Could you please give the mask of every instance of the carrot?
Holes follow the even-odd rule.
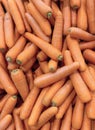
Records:
[[[43,62],[39,62],[40,67],[43,73],[48,73],[49,72],[48,63],[47,61],[41,61]]]
[[[9,114],[8,113],[5,117],[0,120],[0,129],[2,130],[6,130],[9,125],[11,124],[12,120],[12,116]]]
[[[71,130],[77,130],[73,128],[72,128]]]
[[[5,40],[4,27],[4,21],[3,16],[0,16],[0,51],[4,53],[6,52],[6,45]]]
[[[64,66],[60,68],[55,72],[54,73],[50,73],[44,74],[36,78],[35,78],[34,82],[35,86],[40,87],[38,88],[42,88],[51,84],[65,78],[67,76],[72,73],[79,68],[79,66],[78,62],[76,62],[72,64],[67,66]]]
[[[56,61],[51,59],[48,63],[48,66],[49,72],[55,72],[56,71],[58,66],[58,62],[56,62]]]
[[[48,42],[50,41],[50,39],[42,30],[39,25],[36,21],[29,13],[25,13],[25,16],[28,22],[33,30],[37,36],[44,40]]]
[[[79,45],[81,50],[90,49],[94,49],[95,45],[95,41],[91,41],[89,42],[80,42],[80,44]]]
[[[70,0],[70,5],[73,10],[76,10],[80,8],[81,4],[81,0],[76,0],[78,1],[74,0]]]
[[[27,119],[29,116],[31,112],[35,102],[37,98],[40,91],[40,89],[34,86],[33,89],[32,88],[26,99],[22,106],[20,113],[20,118],[23,119]],[[31,103],[31,101],[32,101],[32,102]]]
[[[38,67],[35,71],[35,73],[37,77],[43,74],[43,73],[40,67]]]
[[[51,126],[51,130],[59,130],[61,125],[61,121],[62,120],[58,119],[55,118],[53,122],[53,126]]]
[[[67,46],[66,37],[63,43],[62,54],[63,56],[65,51],[66,50],[69,48]]]
[[[32,2],[27,5],[28,7],[29,12],[37,22],[43,31],[46,35],[51,35],[51,28],[50,24],[48,20],[42,16],[33,4]]]
[[[8,62],[8,64],[7,68],[10,72],[11,71],[18,68],[20,66],[14,62],[10,63],[12,62]]]
[[[24,120],[24,122],[25,130],[31,130],[28,124],[28,119]]]
[[[91,41],[95,40],[95,36],[91,34],[90,33],[83,30],[79,28],[75,27],[70,27],[68,30],[68,34],[70,34],[70,36],[74,38],[79,39],[86,41]]]
[[[25,72],[26,72],[30,69],[31,69],[34,64],[36,60],[36,59],[35,55],[34,57],[30,59],[27,63],[19,67],[24,71]]]
[[[50,122],[47,122],[45,125],[44,124],[40,130],[50,130]]]
[[[8,1],[6,0],[1,0],[2,4],[4,7],[6,11],[6,12],[10,12],[9,5],[8,6]]]
[[[7,66],[4,55],[0,52],[0,64],[6,71]]]
[[[62,104],[68,96],[73,89],[73,88],[72,84],[70,80],[68,80],[57,92],[52,99],[52,105],[58,106],[62,105]]]
[[[61,127],[60,130],[71,130],[71,126],[72,114],[72,106],[71,104],[67,110],[67,112],[66,112],[62,121]]]
[[[46,5],[50,6],[51,4],[51,0],[43,0]]]
[[[90,63],[88,63],[88,66],[93,67],[91,68],[95,69],[95,65]],[[93,77],[94,79],[94,76]]]
[[[76,27],[77,25],[77,11],[75,10],[71,10],[71,23],[72,27]]]
[[[70,75],[70,78],[72,82],[74,88],[78,96],[81,100],[81,101],[85,103],[86,102],[90,101],[91,99],[91,95],[88,88],[87,87],[79,72],[77,71],[74,72],[74,73]],[[71,57],[71,55],[69,51],[65,51],[64,56],[64,61],[66,65],[69,65],[73,63],[73,61]]]
[[[42,103],[43,98],[47,92],[49,88],[49,87],[45,88],[41,91],[41,92],[36,102],[35,103],[35,104],[29,117],[28,124],[31,126],[35,125],[37,122],[43,109],[44,109],[44,105]]]
[[[62,60],[63,57],[62,56],[61,52],[57,49],[51,45],[47,42],[34,35],[27,32],[24,34],[25,37],[32,42],[44,52],[45,52],[45,54],[49,56],[51,58],[55,60]],[[47,50],[47,48],[48,48],[48,49]],[[51,50],[53,51],[50,51]]]
[[[8,127],[6,130],[15,130],[15,125],[13,121]]]
[[[15,69],[11,71],[11,77],[17,89],[23,100],[25,100],[29,92],[27,81],[25,76],[22,70],[20,69]],[[22,88],[22,86],[23,86],[23,87]]]
[[[77,97],[75,105],[73,110],[72,121],[72,127],[76,129],[80,129],[82,125],[83,118],[84,110],[84,105],[78,97]]]
[[[70,5],[70,1],[68,0],[64,0],[63,3],[63,12],[62,10],[64,22],[63,27],[63,34],[66,35],[67,35],[67,31],[71,26],[71,16]]]
[[[87,30],[88,25],[87,18],[86,5],[86,0],[81,0],[81,5],[79,9],[78,8],[77,21],[77,27],[83,29],[83,30]]]
[[[15,37],[15,43],[19,38],[20,36],[19,31],[18,33],[16,26],[15,28],[15,33],[14,31],[15,35],[14,33]]]
[[[36,0],[32,0],[33,3],[38,10],[44,17],[49,19],[52,15],[52,10],[50,6],[46,5],[43,1],[39,0],[34,1]]]
[[[94,130],[95,128],[95,120],[92,120],[91,122],[91,126],[92,130]]]
[[[39,53],[38,51],[37,57],[38,61],[41,61],[39,62],[47,60],[48,56],[42,51],[40,51]]]
[[[25,27],[20,13],[15,1],[13,0],[8,0],[8,3],[10,11],[11,14],[15,24],[19,33],[22,34],[25,32]]]
[[[11,96],[7,99],[7,100],[5,105],[4,105],[0,115],[0,119],[4,118],[6,115],[12,113],[13,110],[17,102],[17,96],[15,95]]]
[[[56,19],[58,13],[62,13],[61,12],[57,4],[53,1],[51,3],[52,11],[54,12],[52,12],[55,19]]]
[[[69,49],[74,60],[74,61],[78,61],[80,65],[80,66],[79,70],[82,71],[86,70],[86,64],[81,52],[79,45],[79,42],[75,39],[70,37],[70,35],[68,35],[66,39],[67,45]],[[77,55],[76,53],[77,51]]]
[[[35,56],[38,51],[38,47],[34,44],[32,44],[24,50],[17,56],[16,61],[17,64],[22,65],[26,63],[27,63],[27,61],[31,59],[31,58]]]
[[[3,16],[3,18],[5,13],[1,3],[0,4],[0,16]]]

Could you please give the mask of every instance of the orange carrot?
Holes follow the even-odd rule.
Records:
[[[40,130],[50,130],[50,122],[47,122],[45,125],[44,124]]]
[[[80,44],[79,45],[81,50],[90,49],[94,49],[95,47],[95,41],[91,41],[89,42],[80,42]]]
[[[90,33],[83,30],[79,28],[75,27],[70,27],[68,30],[68,34],[70,34],[70,36],[74,38],[79,39],[86,41],[91,41],[95,40],[95,35],[90,34]]]
[[[78,61],[80,65],[80,66],[79,70],[82,71],[84,71],[86,68],[86,64],[81,52],[79,45],[79,42],[75,39],[70,37],[70,35],[68,35],[66,39],[67,45],[69,49],[74,60],[74,61]],[[76,53],[77,51],[77,55]]]
[[[53,122],[53,126],[51,126],[51,130],[59,130],[61,125],[61,121],[62,120],[58,119],[55,118]]]
[[[49,72],[55,72],[56,71],[58,66],[58,62],[56,62],[56,61],[51,59],[48,63],[48,66]]]
[[[11,77],[17,89],[23,100],[25,100],[29,92],[27,81],[25,76],[22,70],[20,69],[15,69],[11,71]],[[22,86],[23,86],[23,87],[22,88]]]
[[[37,57],[38,61],[43,61],[47,60],[48,56],[42,51],[40,51],[39,53],[38,51]]]
[[[53,105],[58,106],[62,105],[62,104],[68,96],[73,89],[73,88],[72,84],[70,80],[68,80],[57,92],[52,99],[52,105],[55,104]]]
[[[62,54],[63,56],[66,49],[67,50],[68,47],[67,46],[66,37],[63,43]]]
[[[71,104],[67,110],[67,112],[66,112],[62,121],[61,127],[60,130],[71,130],[71,126],[72,114],[72,106]]]
[[[81,100],[81,101],[85,103],[86,102],[90,101],[91,99],[91,95],[88,88],[82,78],[79,72],[77,71],[74,72],[74,73],[70,75],[70,78],[72,82],[74,88],[78,96]],[[71,57],[71,55],[69,51],[65,51],[64,56],[64,61],[66,65],[69,65],[73,63],[73,61]]]
[[[72,27],[76,27],[77,25],[77,11],[75,10],[71,10],[71,23]]]
[[[7,68],[10,72],[11,71],[18,68],[20,66],[14,62],[10,63],[12,62],[8,62],[8,64]]]
[[[92,130],[94,130],[95,128],[95,120],[92,120],[91,122],[91,126]]]
[[[45,88],[41,91],[41,92],[36,102],[35,103],[35,104],[29,117],[28,124],[31,126],[36,125],[37,122],[43,109],[44,109],[44,105],[42,103],[43,98],[47,92],[49,88],[49,87]]]
[[[33,89],[32,88],[26,99],[22,106],[20,113],[20,118],[23,119],[27,119],[29,116],[31,112],[35,102],[37,98],[40,91],[40,89],[38,89],[38,88],[34,86]],[[31,103],[31,101],[32,101],[32,102]]]
[[[44,62],[39,62],[40,67],[43,73],[48,73],[49,72],[48,63],[47,61],[42,61]]]
[[[1,3],[0,4],[0,16],[4,16],[5,13]]]
[[[78,1],[74,0],[70,0],[70,5],[73,10],[78,10],[76,9],[80,8],[81,4],[81,0],[76,0]]]
[[[48,20],[42,16],[33,4],[32,2],[27,5],[28,7],[29,12],[37,22],[43,31],[46,35],[51,35],[51,28],[50,24]]]
[[[75,96],[75,92],[74,89],[71,93],[63,103],[60,107],[59,106],[58,113],[56,115],[56,119],[62,119],[64,115],[68,108]]]
[[[22,34],[25,32],[25,27],[20,13],[15,1],[13,0],[8,0],[8,3],[10,11],[11,14],[15,24],[19,33]]]
[[[26,63],[27,63],[27,61],[31,59],[31,58],[35,56],[38,51],[38,47],[34,44],[31,44],[30,46],[25,49],[17,56],[16,61],[17,64],[22,65]]]
[[[6,130],[9,125],[11,124],[12,120],[12,116],[9,114],[8,113],[5,117],[0,120],[0,129],[2,130]]]
[[[38,67],[35,71],[35,73],[37,77],[43,74],[43,73],[40,67]]]
[[[51,45],[47,42],[34,35],[27,32],[23,35],[26,37],[26,38],[32,42],[37,46],[44,52],[47,54],[45,55],[47,55],[51,58],[55,60],[62,60],[63,57],[62,56],[61,52],[57,49]],[[47,50],[47,48],[48,48],[48,49]],[[53,51],[50,51],[51,50]]]
[[[12,113],[13,110],[17,102],[17,96],[15,95],[11,96],[7,99],[7,100],[5,105],[4,105],[0,115],[0,119],[4,118],[6,115]]]
[[[20,36],[19,31],[18,33],[16,26],[15,28],[15,35],[14,33],[15,37],[15,43],[19,38]]]
[[[7,65],[3,54],[0,52],[0,65],[6,70]]]
[[[4,7],[6,11],[6,12],[10,12],[9,5],[8,4],[8,0],[1,0],[2,4]]]
[[[51,4],[51,0],[43,0],[46,5],[50,6]]]
[[[40,88],[46,87],[47,86],[53,83],[65,78],[65,77],[69,75],[79,68],[79,64],[80,63],[76,62],[72,64],[67,66],[64,66],[58,69],[56,72],[52,73],[43,74],[40,76],[36,78],[35,78],[34,82],[35,86],[39,87]]]
[[[25,130],[31,130],[30,126],[28,124],[28,119],[25,119],[24,122]]]
[[[77,97],[75,105],[73,110],[72,121],[72,127],[76,129],[80,129],[82,125],[83,118],[84,110],[84,105],[78,97]]]
[[[13,121],[8,127],[6,130],[15,130],[15,125]]]

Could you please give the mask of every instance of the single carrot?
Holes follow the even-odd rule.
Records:
[[[51,126],[51,130],[59,130],[61,125],[61,121],[62,120],[58,119],[55,118],[53,122],[53,126]]]
[[[3,18],[5,13],[1,3],[0,1],[0,16],[3,16]]]
[[[40,67],[43,73],[48,73],[49,71],[48,65],[48,61],[41,61],[43,62],[39,62]]]
[[[72,64],[67,66],[64,66],[60,68],[55,72],[54,73],[50,73],[44,74],[36,78],[35,78],[34,82],[35,86],[40,87],[38,88],[42,88],[51,84],[65,78],[65,77],[69,75],[79,68],[79,64],[80,63],[76,62]]]
[[[4,7],[6,11],[6,12],[10,12],[9,5],[8,6],[8,1],[6,0],[1,0],[1,2]]]
[[[13,0],[8,0],[8,3],[10,11],[11,14],[15,24],[19,33],[22,34],[25,32],[25,27],[20,13],[15,1]]]
[[[50,41],[50,38],[45,34],[44,33],[36,21],[29,13],[25,13],[25,16],[28,22],[33,30],[37,36],[38,36],[42,39],[48,42]]]
[[[31,126],[36,125],[37,122],[40,116],[40,115],[44,108],[44,105],[42,103],[43,98],[47,92],[49,88],[48,86],[47,88],[45,88],[41,91],[39,96],[36,102],[35,103],[34,107],[33,108],[29,117],[28,124]]]
[[[56,119],[62,119],[65,113],[69,107],[71,103],[75,96],[75,92],[74,89],[71,93],[63,103],[59,108],[57,114],[56,115]]]
[[[17,64],[22,65],[26,63],[28,62],[26,61],[28,61],[33,57],[35,56],[38,51],[38,47],[34,44],[31,43],[31,45],[25,49],[17,56],[16,61]]]
[[[40,51],[39,53],[38,51],[37,57],[38,61],[41,61],[39,62],[47,60],[48,56],[42,51]]]
[[[6,130],[9,125],[11,124],[12,120],[12,116],[9,114],[8,113],[5,117],[0,120],[0,129],[2,130]]]
[[[48,66],[49,72],[55,72],[56,71],[58,66],[58,62],[56,62],[56,61],[51,59],[48,63]]]
[[[7,100],[4,106],[3,107],[3,108],[0,115],[0,119],[4,118],[7,114],[11,114],[17,102],[17,96],[15,95],[11,96],[7,99]]]
[[[0,64],[6,71],[7,66],[4,55],[0,52]]]
[[[19,39],[20,35],[16,27],[15,28],[15,33],[14,31],[15,35],[14,33],[15,37],[15,42]]]
[[[50,34],[51,36],[51,28],[50,24],[48,20],[42,16],[33,4],[32,2],[27,5],[28,7],[29,12],[37,22],[45,34],[49,36]]]
[[[7,68],[10,72],[11,71],[15,69],[19,68],[19,65],[14,62],[10,63],[12,62],[8,62],[8,64]]]
[[[78,40],[75,39],[70,37],[70,35],[68,35],[66,39],[67,45],[71,53],[72,57],[74,60],[74,61],[78,61],[80,65],[80,66],[79,70],[82,71],[86,70],[86,65],[83,55],[82,57],[82,53],[80,49]],[[77,55],[76,53],[77,51]]]
[[[68,30],[68,35],[69,33],[71,37],[82,40],[87,41],[91,41],[95,40],[95,36],[92,34],[90,34],[90,33],[83,30],[79,28],[75,27],[70,27]]]
[[[37,1],[33,0],[32,1],[33,3],[38,10],[44,17],[49,19],[52,15],[52,8],[46,4],[42,1],[40,0],[35,0]]]
[[[73,110],[72,119],[72,127],[76,129],[80,129],[82,125],[83,118],[84,110],[84,105],[79,98],[80,97],[77,97],[75,105]]]
[[[29,91],[27,81],[25,76],[22,70],[20,69],[15,69],[11,71],[11,77],[17,89],[23,100],[25,100],[28,95]],[[23,87],[22,88],[22,86],[23,86]]]
[[[47,42],[34,35],[27,32],[23,35],[26,37],[26,38],[32,42],[37,46],[44,52],[47,54],[45,55],[47,55],[51,58],[55,60],[62,60],[63,57],[62,56],[61,52],[57,49],[51,45]],[[47,50],[47,48],[48,48],[48,49]],[[51,50],[53,51],[50,51]]]
[[[70,105],[66,112],[62,121],[61,127],[60,130],[71,130],[71,126],[72,116],[72,105]]]
[[[87,17],[87,13],[86,2],[88,1],[84,0],[81,0],[81,5],[79,9],[78,8],[77,21],[77,27],[83,29],[83,30],[87,30],[88,24]]]
[[[53,1],[51,1],[52,12],[55,19],[56,19],[57,14],[60,12],[61,14],[61,12],[57,4]]]
[[[20,118],[23,119],[27,119],[29,116],[33,108],[35,102],[40,92],[40,89],[34,86],[33,89],[32,88],[26,99],[22,106],[20,113]]]
[[[50,122],[47,122],[45,125],[44,124],[40,130],[50,130]]]
[[[80,8],[81,4],[81,0],[76,0],[78,1],[74,0],[70,0],[70,5],[73,10],[76,10]]]
[[[35,73],[37,77],[43,74],[43,73],[40,67],[38,67],[35,71]]]
[[[15,125],[13,121],[8,127],[6,130],[15,130]]]
[[[66,50],[69,48],[67,46],[66,37],[63,43],[62,54],[63,56],[65,51]]]
[[[90,92],[88,88],[88,85],[87,87],[79,72],[77,71],[74,72],[74,73],[70,75],[70,78],[71,80],[76,93],[77,93],[78,97],[82,100],[81,101],[85,103],[86,102],[90,101],[91,100],[91,96]],[[73,61],[71,55],[69,51],[65,51],[64,56],[64,63],[67,65],[69,65],[73,63]]]
[[[90,49],[94,49],[95,47],[95,39],[94,41],[86,42],[80,42],[80,44],[79,45],[81,50]]]
[[[71,12],[71,25],[72,27],[76,27],[77,25],[77,11],[72,9]]]

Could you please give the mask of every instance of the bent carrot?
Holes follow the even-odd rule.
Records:
[[[51,126],[51,130],[59,130],[61,125],[61,121],[62,120],[58,119],[55,118],[53,122],[53,126]]]
[[[3,16],[3,18],[5,13],[1,3],[0,4],[0,16]]]
[[[6,0],[1,0],[1,2],[4,7],[6,11],[6,12],[10,12],[9,5],[8,6],[8,1]]]
[[[51,59],[48,63],[48,66],[49,72],[55,72],[57,70],[58,62],[55,61]]]
[[[73,86],[70,80],[68,80],[57,92],[52,99],[52,105],[55,104],[53,105],[58,106],[62,105],[62,104],[64,101],[68,96],[73,89]]]
[[[76,27],[77,25],[77,11],[75,10],[71,10],[71,25],[72,27]]]
[[[8,127],[6,130],[15,130],[15,125],[13,121]]]
[[[51,58],[55,60],[62,60],[63,57],[62,56],[60,51],[51,45],[47,42],[34,35],[27,32],[24,34],[25,37],[32,42],[37,46],[44,52],[47,54],[45,55],[47,55]],[[48,49],[47,50],[47,48],[48,48]],[[51,50],[53,51],[50,51]]]
[[[80,44],[79,45],[81,50],[90,49],[94,49],[95,47],[95,41],[91,41],[89,42],[80,42]]]
[[[47,122],[45,125],[44,124],[40,130],[50,130],[50,122]]]
[[[42,51],[40,51],[37,55],[38,62],[39,60],[40,62],[43,61],[47,60],[48,56]]]
[[[78,1],[74,0],[70,0],[70,5],[73,10],[76,10],[80,8],[81,4],[81,0],[76,0]]]
[[[15,1],[13,0],[8,0],[8,3],[10,11],[11,14],[16,26],[19,33],[22,34],[25,32],[25,27],[20,13]]]

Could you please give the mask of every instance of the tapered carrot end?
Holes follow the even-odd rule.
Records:
[[[20,65],[23,63],[19,60],[16,60],[16,62],[19,66]]]
[[[58,61],[62,61],[63,60],[63,56],[61,55],[58,56]]]
[[[47,14],[47,18],[50,19],[52,15],[52,12],[48,12]]]
[[[53,102],[52,101],[51,106],[56,107],[57,106],[55,102]]]
[[[8,62],[12,62],[12,59],[10,57],[6,57],[6,61]]]

